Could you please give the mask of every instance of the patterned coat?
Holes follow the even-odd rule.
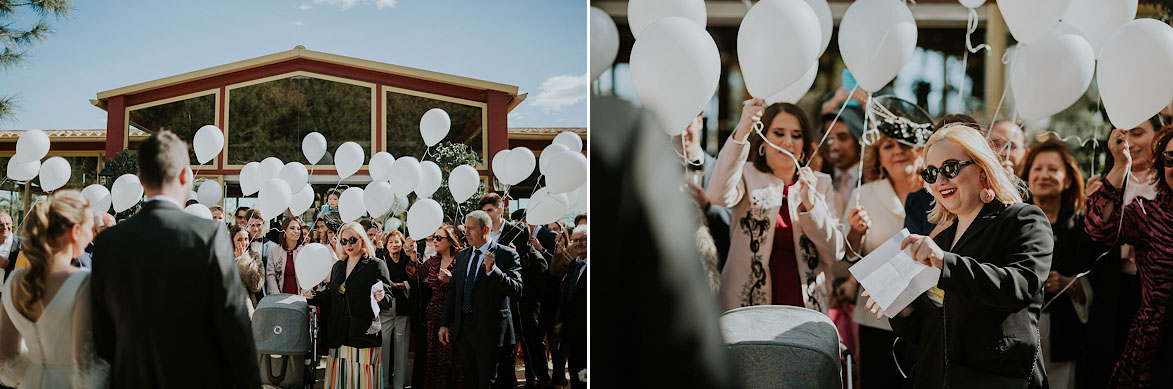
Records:
[[[832,215],[828,205],[835,195],[829,175],[816,172],[816,200],[809,212],[799,212],[800,199],[796,196],[783,197],[784,182],[771,174],[760,171],[747,161],[750,150],[748,142],[738,142],[730,139],[720,153],[707,193],[712,203],[731,208],[733,216],[730,230],[731,242],[727,262],[722,270],[720,298],[722,308],[726,310],[746,306],[770,304],[772,294],[769,265],[774,236],[774,226],[784,201],[790,213],[799,274],[799,279],[781,281],[800,283],[806,308],[827,313],[833,278],[830,273],[830,265],[844,256],[845,242],[836,217]],[[803,184],[799,181],[789,193],[795,193]]]

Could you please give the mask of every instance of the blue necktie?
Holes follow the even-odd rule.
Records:
[[[466,276],[465,280],[463,304],[463,312],[470,313],[472,309],[472,302],[471,293],[477,276],[479,265],[478,263],[480,251],[474,249],[473,254],[470,260],[471,267]]]

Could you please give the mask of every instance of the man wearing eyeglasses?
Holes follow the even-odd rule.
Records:
[[[517,383],[511,371],[508,376],[500,376],[499,367],[504,349],[513,347],[515,340],[510,302],[522,294],[520,258],[515,250],[491,240],[490,233],[492,222],[488,214],[478,210],[469,213],[464,222],[469,247],[457,254],[456,263],[450,283],[438,336],[443,345],[454,341],[461,359],[466,387],[486,388],[497,387],[499,380]]]
[[[503,219],[504,202],[500,195],[489,192],[479,203],[481,210],[488,214],[492,221],[490,238],[498,244],[511,247],[519,254],[522,271],[523,292],[520,297],[511,301],[513,324],[524,349],[527,386],[544,386],[551,381],[547,368],[548,363],[545,357],[545,344],[542,338],[542,331],[539,325],[540,301],[545,288],[548,261],[530,242],[530,230],[525,224],[516,225]],[[499,368],[500,379],[498,388],[514,388],[516,384],[514,364],[516,359],[516,347],[506,347],[501,357]]]
[[[568,250],[576,258],[570,265],[563,283],[557,327],[560,335],[562,351],[566,356],[569,363],[571,382],[571,387],[577,389],[586,387],[586,383],[580,379],[580,372],[586,368],[587,346],[587,238],[589,231],[589,225],[582,225],[574,229]]]

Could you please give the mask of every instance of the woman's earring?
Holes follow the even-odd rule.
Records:
[[[764,156],[764,143],[763,145],[759,145],[758,155],[760,156]]]
[[[987,203],[991,202],[995,198],[995,194],[993,190],[989,188],[984,188],[980,193],[980,198],[983,203]]]

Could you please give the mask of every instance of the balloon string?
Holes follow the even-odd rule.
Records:
[[[986,135],[987,141],[990,139],[990,130],[997,118],[1010,86],[1010,80],[1019,61],[1020,52],[1024,44],[1019,43],[1019,47],[1014,48],[1014,59],[1011,65],[1010,71],[1004,83],[1003,90],[994,114],[990,119],[990,123],[987,127]],[[1009,51],[1003,55],[1002,62],[1004,64],[1010,62],[1009,57]]]
[[[681,158],[682,162],[686,167],[686,173],[687,171],[687,165],[697,166],[701,166],[705,163],[703,158],[699,160],[695,161],[690,160],[686,155],[681,152],[685,149],[685,141],[683,135],[680,136],[681,142],[681,151],[678,151],[674,149],[673,150],[677,155],[677,156]]]
[[[830,124],[826,129],[823,136],[817,146],[812,151],[812,155],[817,155],[818,150],[823,146],[829,135],[832,129],[851,100],[851,97],[858,88],[859,86],[857,82],[856,85],[848,92],[847,97],[843,102]],[[804,167],[808,167],[813,160],[813,158],[810,159]]]
[[[977,30],[978,26],[979,18],[976,10],[971,8],[969,14],[967,24],[967,30],[965,39],[966,51],[963,52],[963,59],[962,70],[958,78],[958,101],[961,103],[963,111],[965,106],[964,99],[964,82],[968,64],[968,55],[972,53],[976,54],[985,48],[987,57],[992,54],[992,49],[989,45],[984,43],[974,47],[971,42],[971,35]]]
[[[747,8],[748,9],[752,8],[752,5],[750,0],[742,0],[743,3]]]
[[[864,158],[863,157],[864,153],[868,147],[876,143],[879,139],[880,134],[878,130],[874,129],[875,123],[874,113],[872,109],[873,102],[871,93],[869,91],[866,106],[866,113],[864,117],[864,125],[865,131],[861,136],[860,142],[861,146],[859,161],[859,173],[861,176],[856,181],[856,186],[855,190],[858,194],[863,181],[862,172]],[[860,196],[856,196],[854,207],[859,207]],[[869,122],[871,125],[869,128]]]

